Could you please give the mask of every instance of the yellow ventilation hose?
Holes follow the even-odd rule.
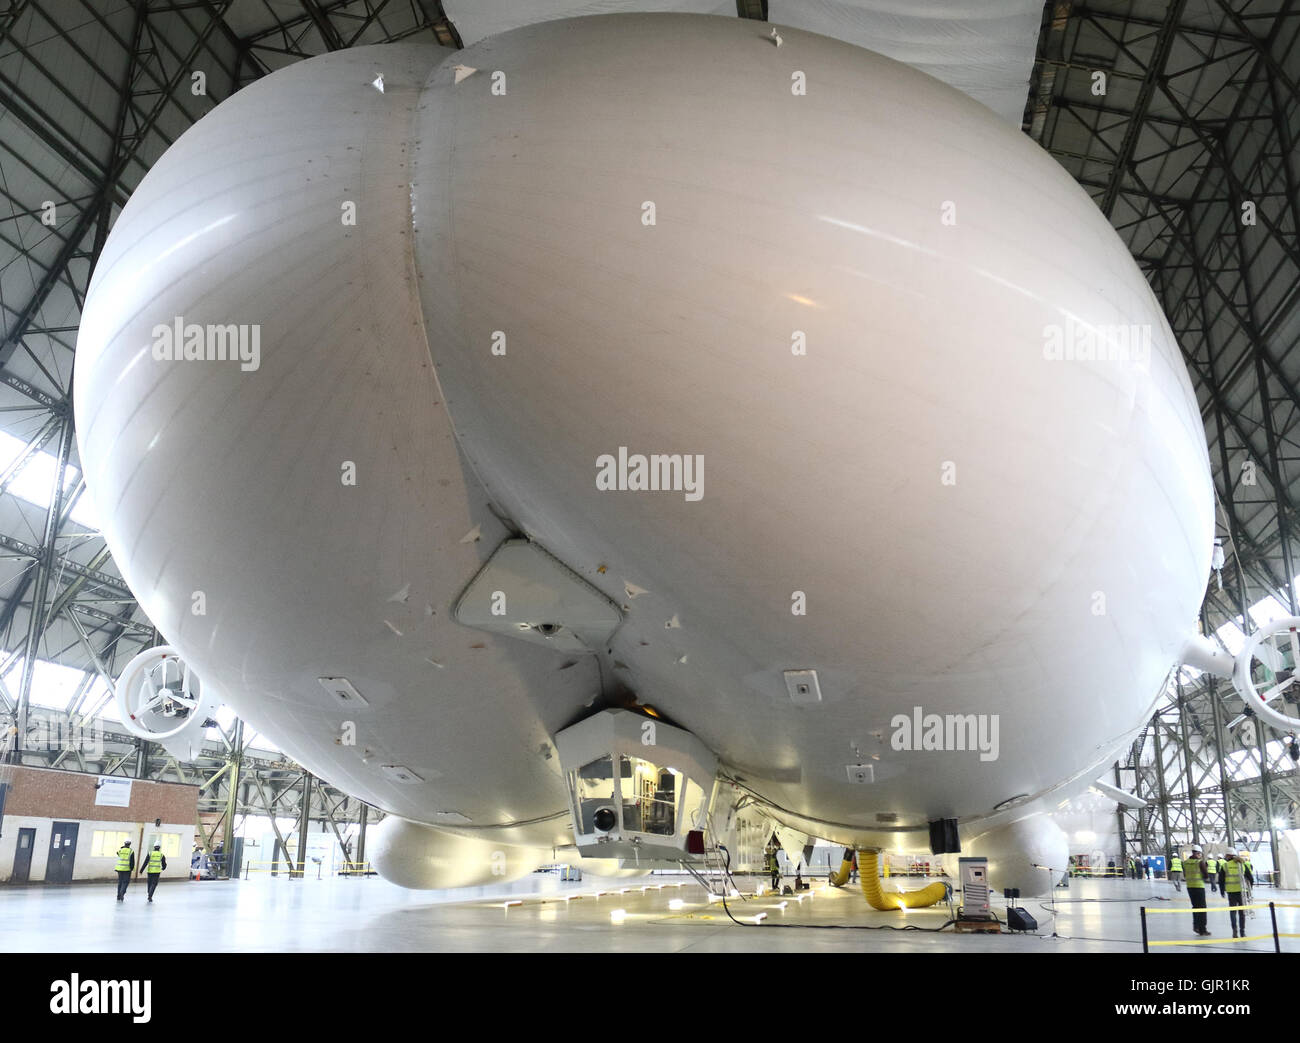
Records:
[[[829,882],[832,886],[839,887],[843,886],[849,880],[853,867],[853,853],[852,849],[845,849],[844,856],[840,869],[829,876]]]
[[[916,891],[906,892],[883,892],[877,874],[877,855],[875,851],[859,850],[858,855],[859,874],[863,894],[874,909],[881,911],[929,907],[946,898],[948,885],[938,881]]]

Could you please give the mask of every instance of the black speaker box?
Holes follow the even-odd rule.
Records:
[[[1037,931],[1038,927],[1036,920],[1023,908],[1008,908],[1006,912],[1008,929],[1014,931]]]

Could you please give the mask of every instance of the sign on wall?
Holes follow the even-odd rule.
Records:
[[[105,776],[100,776],[96,788],[95,805],[128,808],[130,801],[132,780],[128,778]]]

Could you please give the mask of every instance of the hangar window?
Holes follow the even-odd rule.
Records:
[[[163,855],[169,858],[180,856],[180,834],[172,832],[152,834],[146,842],[145,849],[146,853],[153,849],[154,844],[159,844]]]
[[[104,830],[94,830],[92,837],[91,857],[115,857],[117,850],[121,847],[123,842],[130,838],[130,834],[124,831]]]

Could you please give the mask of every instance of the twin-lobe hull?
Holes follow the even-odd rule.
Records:
[[[887,832],[944,817],[971,819],[1085,773],[1141,722],[1175,658],[1201,598],[1214,524],[1203,430],[1176,344],[1141,273],[1089,198],[1047,156],[975,103],[906,67],[829,39],[787,30],[778,49],[759,26],[733,19],[616,15],[528,27],[454,54],[409,45],[352,50],[301,63],[243,90],[188,132],[148,176],[115,227],[94,280],[79,345],[77,405],[82,458],[115,555],[151,617],[240,713],[331,782],[408,818],[466,828],[533,821],[529,838],[566,836],[565,790],[550,738],[606,692],[650,703],[717,753],[730,777],[815,834],[819,822]],[[451,610],[492,550],[512,532],[533,538],[621,608],[624,622],[597,655],[575,656],[455,624]],[[259,324],[259,366],[154,358],[152,330],[182,316],[187,324]],[[635,456],[678,456],[655,491],[638,491]],[[317,678],[349,677],[367,704],[342,708]],[[786,672],[816,670],[819,701],[792,699]],[[930,749],[930,717],[963,719]]]

